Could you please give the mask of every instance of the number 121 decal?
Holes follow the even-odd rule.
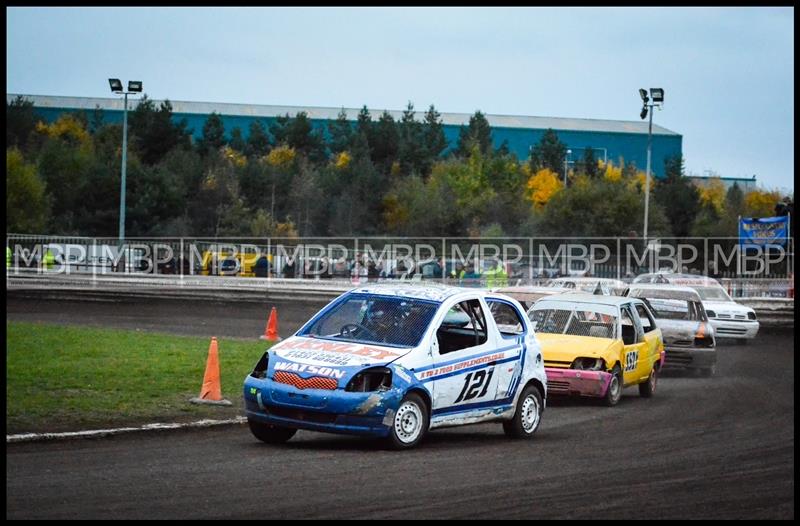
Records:
[[[460,393],[454,403],[458,403],[464,401],[485,396],[493,374],[494,368],[493,368],[488,371],[488,376],[486,370],[480,370],[466,375],[464,385]]]

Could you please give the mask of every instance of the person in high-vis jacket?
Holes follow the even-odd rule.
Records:
[[[483,276],[486,281],[486,287],[489,288],[508,286],[508,277],[503,267],[502,262],[498,259],[491,262],[488,269],[484,271]]]
[[[43,267],[49,269],[55,266],[55,257],[51,249],[48,248],[43,258]]]

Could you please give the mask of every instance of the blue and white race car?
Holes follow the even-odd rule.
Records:
[[[390,446],[399,450],[417,445],[429,429],[499,420],[510,437],[532,437],[540,423],[545,404],[546,380],[541,350],[524,310],[516,300],[498,293],[451,287],[401,285],[378,285],[354,289],[331,302],[294,335],[267,350],[244,381],[245,412],[253,435],[266,443],[281,443],[290,439],[298,429],[384,437]]]

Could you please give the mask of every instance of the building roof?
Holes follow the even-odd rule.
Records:
[[[565,131],[611,133],[648,134],[648,123],[644,121],[627,121],[592,119],[485,114],[490,126],[502,128],[533,129],[551,129]],[[222,115],[270,118],[288,114],[293,116],[300,112],[306,112],[309,118],[335,120],[343,108],[349,120],[356,120],[360,109],[348,108],[289,106],[177,101],[170,100],[175,113],[206,115],[215,112]],[[34,103],[35,107],[72,109],[90,111],[98,107],[104,110],[123,111],[123,102],[121,98],[99,98],[29,95],[20,95]],[[462,113],[441,113],[442,124],[456,126],[467,125],[472,114]],[[681,136],[675,132],[654,124],[653,135]],[[386,110],[396,121],[401,118],[403,112],[399,110]],[[380,109],[370,109],[371,119],[376,120],[384,110]],[[21,94],[6,94],[9,103]],[[417,118],[421,118],[425,110],[417,111]],[[160,104],[161,100],[153,100],[155,104]]]

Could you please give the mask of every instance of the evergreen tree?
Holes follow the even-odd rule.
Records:
[[[372,128],[372,134],[369,138],[369,144],[373,163],[385,173],[387,172],[397,157],[399,146],[399,139],[397,127],[393,118],[388,112],[384,111],[378,121]]]
[[[211,151],[215,151],[225,145],[225,132],[223,123],[219,114],[213,111],[204,124],[202,136],[198,143],[198,150],[201,155],[206,155]]]
[[[243,138],[241,130],[239,127],[234,127],[231,131],[231,138],[229,142],[230,147],[235,150],[239,152],[245,152],[246,148],[246,143]]]
[[[601,175],[596,158],[595,159],[593,148],[589,147],[586,147],[579,165],[579,171],[584,174],[593,179],[598,177]]]
[[[665,211],[673,236],[678,237],[685,237],[690,235],[692,226],[698,213],[699,203],[699,195],[696,187],[683,174],[683,159],[678,156],[665,159],[665,176],[663,180],[659,181],[652,187],[655,202],[661,205]]]
[[[189,138],[184,119],[177,125],[173,123],[172,106],[169,100],[164,100],[157,109],[154,102],[145,95],[134,111],[130,113],[129,122],[132,147],[144,163],[150,165],[156,164],[171,150],[179,145],[183,147],[188,146]]]
[[[441,119],[441,115],[436,110],[433,104],[431,105],[425,115],[424,120],[424,142],[429,158],[435,159],[439,157],[447,147],[448,143],[444,133],[444,128]]]
[[[456,151],[456,155],[463,157],[468,157],[473,146],[477,146],[484,155],[490,154],[492,150],[492,139],[491,128],[486,118],[482,112],[478,110],[470,118],[467,128],[461,127],[459,132],[458,145]]]
[[[245,152],[248,156],[262,156],[268,153],[270,145],[269,138],[266,132],[265,126],[261,120],[257,120],[250,123],[249,130]]]
[[[30,134],[35,129],[37,118],[34,109],[34,102],[25,99],[21,96],[17,96],[10,104],[7,101],[7,148],[15,146],[23,150],[26,148]]]
[[[409,174],[413,172],[420,172],[424,167],[424,163],[427,156],[423,133],[423,127],[421,123],[416,121],[413,103],[409,102],[398,126],[399,134],[398,159],[402,173]]]
[[[551,129],[547,129],[538,144],[533,147],[530,163],[531,168],[534,173],[546,168],[556,173],[563,173],[567,147],[559,139],[555,131]]]
[[[346,111],[342,108],[338,114],[336,120],[329,121],[328,125],[329,135],[330,138],[328,144],[329,148],[334,155],[350,149],[354,134],[353,128],[347,117]]]

